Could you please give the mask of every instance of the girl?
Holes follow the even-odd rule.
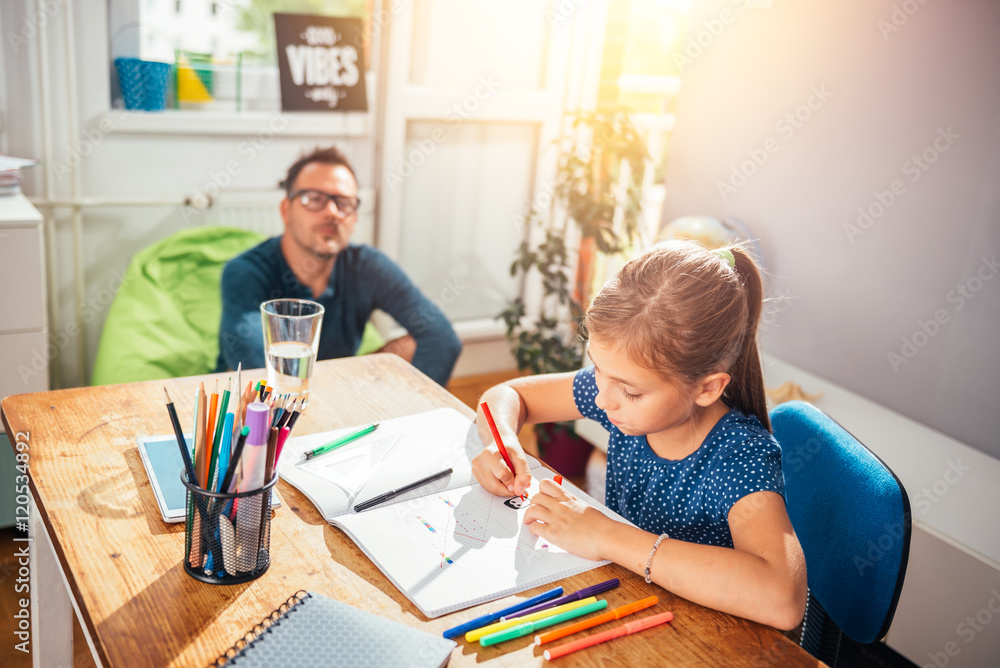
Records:
[[[779,446],[770,434],[756,334],[762,306],[761,277],[751,257],[739,246],[710,251],[690,242],[672,242],[655,247],[627,263],[597,296],[585,316],[589,355],[595,366],[578,372],[519,378],[489,389],[481,398],[488,403],[515,470],[508,469],[493,444],[473,460],[474,475],[486,489],[497,495],[520,495],[530,483],[527,462],[516,435],[524,424],[590,418],[602,423],[610,433],[605,504],[639,528],[610,519],[549,480],[543,480],[523,519],[531,532],[585,558],[611,560],[691,601],[787,630],[801,622],[806,600],[806,572],[803,554],[785,510]],[[476,418],[483,443],[494,443],[482,413]]]

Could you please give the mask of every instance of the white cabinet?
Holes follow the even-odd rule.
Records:
[[[49,346],[46,301],[43,217],[21,193],[0,197],[0,398],[14,394],[49,390],[48,369],[51,352]],[[13,525],[13,451],[5,439],[0,438],[0,518],[0,527]]]

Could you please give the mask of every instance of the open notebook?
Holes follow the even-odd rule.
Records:
[[[517,497],[510,499],[491,495],[473,479],[470,460],[484,448],[474,424],[454,410],[445,408],[382,422],[376,432],[303,464],[303,453],[352,431],[357,427],[289,439],[284,448],[278,470],[281,477],[304,493],[317,507],[327,521],[345,531],[390,580],[426,617],[435,617],[541,585],[606,564],[577,557],[531,534],[521,522],[525,511]],[[359,514],[351,510],[356,504],[451,466],[453,474]],[[553,475],[536,460],[529,458],[533,480],[528,497],[537,492],[538,480]],[[571,493],[618,520],[625,521],[567,481],[563,483]]]

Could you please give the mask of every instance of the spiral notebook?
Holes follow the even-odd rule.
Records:
[[[475,481],[469,460],[484,448],[474,424],[453,409],[444,408],[382,422],[376,431],[328,455],[303,462],[303,453],[353,429],[297,437],[286,442],[278,469],[280,476],[303,492],[314,503],[328,522],[344,531],[403,594],[427,617],[432,618],[559,580],[608,563],[578,557],[532,534],[522,521],[527,508],[521,499],[493,496]],[[452,468],[452,475],[406,493],[369,510],[357,513],[351,509],[358,503],[447,467]],[[571,494],[620,521],[626,521],[567,481],[562,484]],[[529,456],[530,471],[533,481],[527,496],[537,494],[539,480],[555,475]]]
[[[241,668],[307,668],[313,666],[336,666],[340,668],[359,668],[411,666],[415,668],[441,668],[447,664],[456,643],[358,609],[317,593],[299,591],[250,631],[212,664],[219,668],[233,666]]]

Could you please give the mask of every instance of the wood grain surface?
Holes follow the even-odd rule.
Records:
[[[261,577],[247,584],[224,586],[202,584],[186,574],[181,565],[184,546],[183,524],[163,523],[137,449],[136,436],[172,433],[161,389],[167,386],[186,430],[192,419],[192,399],[199,380],[227,379],[228,373],[205,376],[11,396],[2,401],[3,421],[13,444],[18,431],[29,444],[30,485],[87,628],[96,642],[102,663],[109,666],[205,666],[298,589],[311,590],[433,634],[547,589],[543,587],[432,620],[426,619],[341,531],[325,523],[309,500],[281,480],[278,487],[285,504],[276,510],[271,525],[271,569]],[[558,660],[564,666],[813,666],[822,665],[776,630],[690,603],[618,566],[611,565],[560,581],[567,593],[616,576],[623,585],[603,595],[611,608],[654,594],[661,602],[645,614],[670,610],[676,615],[673,623],[585,650]],[[315,368],[309,408],[297,422],[295,436],[451,406],[471,419],[475,415],[462,403],[397,356],[384,354],[319,362]],[[546,663],[530,636],[489,648],[461,641],[451,657],[451,666],[538,666]],[[265,377],[260,370],[243,373],[243,381]]]

